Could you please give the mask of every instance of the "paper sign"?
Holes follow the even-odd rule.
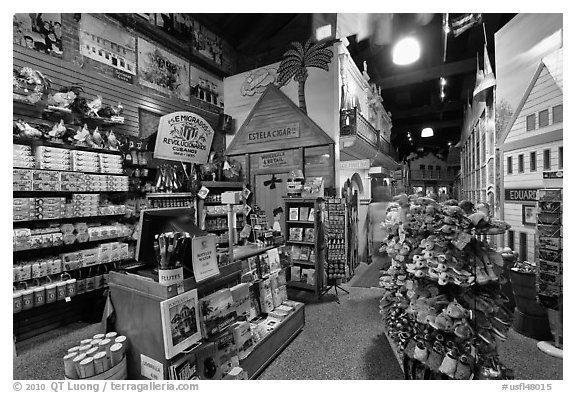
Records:
[[[216,240],[217,236],[213,235],[192,238],[192,265],[196,282],[199,282],[220,274],[217,262],[216,245]]]
[[[141,354],[141,375],[149,379],[154,380],[164,380],[164,373],[163,364],[145,355]]]
[[[201,117],[191,112],[175,112],[168,115],[162,116],[159,121],[157,138],[154,153],[154,158],[159,158],[168,160],[198,163],[202,164],[207,163],[208,157],[214,134],[214,131],[208,122]]]
[[[199,198],[204,199],[205,199],[207,195],[208,195],[210,191],[207,187],[203,186],[202,186],[200,190],[199,190],[197,194]]]

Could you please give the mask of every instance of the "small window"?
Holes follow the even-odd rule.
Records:
[[[511,156],[507,157],[507,172],[508,174],[512,174],[513,172],[513,161]]]
[[[96,48],[94,47],[92,47],[92,52],[95,53],[96,53]]]
[[[530,131],[535,130],[536,126],[535,121],[535,115],[533,114],[526,117],[526,127],[527,131]]]
[[[118,65],[118,61],[117,58],[113,57],[112,58],[112,64],[113,66],[117,66]]]
[[[546,149],[543,153],[543,169],[546,170],[550,170],[550,149]]]
[[[419,166],[421,171],[424,171],[425,169],[425,165],[421,165]]]
[[[554,106],[552,110],[553,111],[552,115],[552,119],[553,123],[558,123],[563,121],[563,105],[561,104],[562,105]]]
[[[128,62],[127,64],[127,68],[130,72],[132,69],[132,68],[130,64]]]
[[[108,61],[110,58],[110,53],[109,52],[105,52],[105,57]]]
[[[103,52],[100,48],[98,51],[99,56],[102,57],[103,56]]]
[[[508,232],[508,247],[514,250],[515,246],[514,243],[515,239],[515,235],[514,231],[510,230]]]
[[[525,155],[521,154],[519,155],[518,156],[518,173],[523,173],[524,171],[524,156]]]
[[[519,237],[519,261],[522,262],[527,260],[528,254],[527,234],[524,232],[520,232]]]
[[[549,125],[549,120],[548,109],[546,109],[544,110],[539,112],[539,128],[545,127]]]
[[[536,171],[536,152],[531,152],[530,155],[530,171],[532,172]]]
[[[558,156],[559,164],[558,162],[559,169],[563,169],[563,148],[561,145],[558,150]]]
[[[120,59],[120,65],[121,67],[125,67],[125,63],[123,59]]]

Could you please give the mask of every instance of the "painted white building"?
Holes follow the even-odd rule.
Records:
[[[545,179],[546,173],[555,173],[563,170],[563,85],[562,48],[542,59],[519,104],[500,140],[502,156],[503,184],[504,191],[501,196],[501,202],[504,207],[504,220],[512,226],[505,237],[505,244],[518,251],[522,260],[535,261],[536,199],[536,190],[547,186]]]

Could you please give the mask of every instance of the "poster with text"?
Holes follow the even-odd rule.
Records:
[[[129,34],[107,23],[88,14],[83,14],[79,24],[79,31],[80,51],[83,56],[107,65],[113,69],[113,74],[115,78],[133,84],[136,73],[136,39]]]
[[[197,290],[193,289],[164,301],[160,302],[160,306],[164,343],[165,355],[166,359],[171,359],[182,351],[201,339],[201,334],[199,322],[200,314],[199,314]]]
[[[139,83],[143,86],[151,88],[173,97],[188,101],[190,89],[189,82],[189,67],[188,62],[168,52],[161,49],[147,41],[140,38],[138,40],[138,71]]]
[[[22,46],[58,57],[62,57],[63,53],[62,42],[62,34],[61,13],[18,13],[13,15],[13,43]]]
[[[208,157],[214,134],[214,130],[206,120],[194,113],[181,111],[172,113],[161,117],[159,121],[158,130],[154,152],[154,158],[159,158],[169,160],[196,163],[204,164],[208,162]]]

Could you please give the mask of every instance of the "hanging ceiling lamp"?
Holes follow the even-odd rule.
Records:
[[[434,136],[434,132],[432,128],[428,127],[425,127],[421,132],[421,137],[423,138],[430,137]]]
[[[415,38],[411,37],[401,39],[399,42],[397,42],[393,49],[393,60],[394,64],[401,65],[407,65],[412,63],[418,60],[420,56],[420,44]]]

